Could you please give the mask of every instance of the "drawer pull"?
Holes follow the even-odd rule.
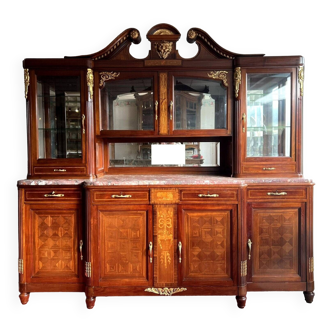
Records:
[[[275,167],[263,167],[263,170],[266,171],[270,171],[275,170]]]
[[[64,197],[64,194],[55,194],[55,191],[52,191],[51,194],[45,194],[44,197]]]
[[[54,172],[66,172],[66,169],[54,169]]]
[[[272,196],[286,196],[287,194],[287,192],[279,192],[275,191],[277,192],[268,192],[267,195]]]
[[[198,194],[198,197],[203,198],[214,198],[219,197],[219,194]]]
[[[131,195],[113,195],[110,197],[115,198],[130,198],[133,196]]]

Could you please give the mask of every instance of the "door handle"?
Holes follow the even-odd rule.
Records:
[[[153,261],[153,245],[151,241],[149,243],[149,249],[150,263],[154,262]]]
[[[179,263],[183,262],[182,261],[182,243],[181,240],[178,244],[179,256]]]
[[[82,251],[83,247],[83,242],[84,241],[80,240],[80,248],[81,260],[83,260],[83,255]]]
[[[248,242],[247,242],[249,250],[248,258],[250,261],[251,257],[252,243],[251,239],[248,239]]]

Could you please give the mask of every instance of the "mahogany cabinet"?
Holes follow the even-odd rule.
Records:
[[[19,228],[20,250],[19,249],[20,297],[23,304],[28,301],[30,292],[59,291],[84,291],[83,241],[82,194],[81,188],[67,187],[34,188],[30,187],[20,187],[19,192],[20,223]]]
[[[141,35],[137,29],[127,29],[103,49],[93,54],[55,59],[27,59],[23,60],[28,136],[28,179],[19,181],[19,284],[21,303],[26,304],[32,291],[85,291],[87,308],[93,308],[97,296],[124,295],[235,295],[239,307],[244,309],[248,291],[303,291],[307,302],[312,302],[314,297],[313,260],[313,181],[303,178],[302,151],[302,114],[304,90],[304,60],[302,56],[265,56],[261,54],[238,54],[222,48],[203,30],[193,27],[186,35],[187,42],[198,44],[198,54],[190,59],[181,58],[175,46],[182,34],[169,24],[157,24],[146,33],[152,46],[146,59],[134,59],[129,50],[132,45],[140,43]]]

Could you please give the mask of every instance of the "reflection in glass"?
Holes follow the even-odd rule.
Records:
[[[40,159],[71,158],[82,158],[82,144],[81,129],[82,117],[80,101],[80,76],[67,77],[53,76],[37,76],[37,97],[38,119],[38,155]]]
[[[291,73],[268,74],[264,73],[256,73],[254,74],[247,74],[247,157],[267,157],[290,156],[291,128]]]
[[[165,166],[163,165],[151,165],[151,143],[109,143],[109,151],[110,167],[146,167]],[[185,144],[185,165],[167,165],[168,167],[172,166],[181,167],[215,167],[220,165],[220,142],[189,142],[185,143],[170,142],[166,143],[158,143],[161,144]],[[152,144],[158,144],[157,142]]]
[[[101,90],[101,117],[102,121],[101,126],[101,130],[154,130],[154,106],[152,86],[153,86],[153,81],[149,78],[141,79],[120,80],[118,79],[105,82],[105,86]]]
[[[180,130],[209,129],[225,129],[227,126],[227,89],[218,81],[214,81],[201,79],[183,78],[175,77],[174,81],[175,83],[174,89],[175,107],[174,113],[175,121],[174,130]]]

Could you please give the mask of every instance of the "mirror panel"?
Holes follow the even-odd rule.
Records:
[[[110,167],[154,167],[159,166],[172,167],[216,167],[220,166],[220,142],[187,142],[185,143],[171,142],[165,143],[109,143],[109,161]],[[185,145],[185,164],[175,164],[171,165],[169,164],[151,165],[151,144],[174,145],[181,144]]]
[[[100,94],[101,100],[101,130],[154,130],[155,115],[154,110],[153,85],[153,78],[137,78],[139,79],[116,80],[112,80],[105,82],[105,86],[101,90]]]
[[[203,79],[193,78],[174,77],[174,100],[175,104],[174,111],[174,130],[220,129],[226,129],[227,125],[227,88],[219,81],[215,81]]]

